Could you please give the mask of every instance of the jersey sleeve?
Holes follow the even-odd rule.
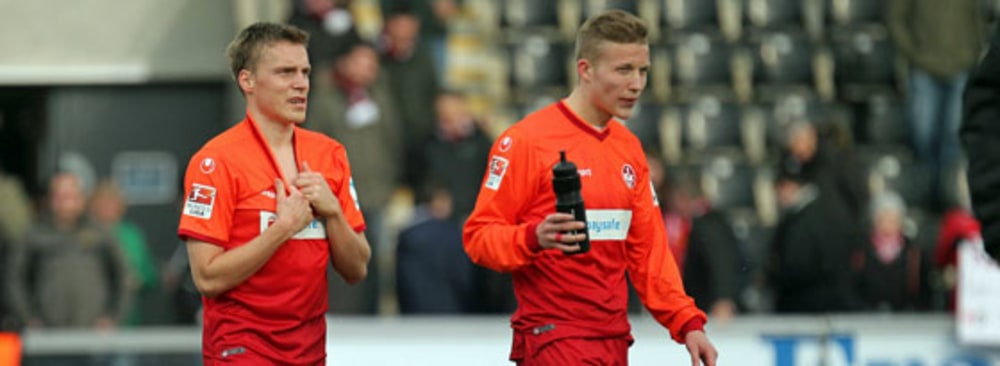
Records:
[[[491,150],[486,170],[475,207],[464,225],[463,242],[466,251],[473,262],[494,270],[504,272],[513,271],[531,263],[540,248],[535,230],[538,222],[523,222],[521,214],[536,193],[536,184],[539,174],[538,167],[533,160],[531,150],[526,141],[508,132],[498,138]]]
[[[231,175],[230,167],[220,154],[202,150],[197,153],[191,158],[186,171],[184,183],[185,189],[185,196],[178,231],[178,235],[182,240],[193,239],[223,246],[229,242],[237,194]]]
[[[644,305],[659,323],[669,329],[673,339],[682,344],[687,331],[701,328],[708,317],[696,307],[693,300],[685,292],[677,266],[669,248],[665,229],[660,213],[658,200],[653,189],[645,159],[639,162],[639,183],[634,197],[633,208],[634,212],[633,223],[626,239],[628,268],[632,282]]]
[[[361,210],[356,188],[353,180],[349,161],[346,154],[346,149],[341,148],[336,154],[339,167],[342,171],[342,178],[339,184],[327,178],[328,183],[333,190],[339,201],[346,219],[348,223],[356,233],[363,232],[366,228],[366,224]]]

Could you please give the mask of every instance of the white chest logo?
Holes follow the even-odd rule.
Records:
[[[635,171],[631,165],[626,163],[622,167],[622,177],[626,185],[629,189],[633,189],[636,185],[637,177]]]
[[[293,236],[291,239],[298,239],[302,240],[311,239],[326,239],[327,237],[324,223],[317,219],[316,218]],[[276,221],[277,215],[273,212],[262,210],[260,212],[260,232],[262,233]]]

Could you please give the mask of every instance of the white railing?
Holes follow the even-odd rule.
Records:
[[[904,365],[908,366],[981,365],[1000,365],[1000,349],[961,347],[954,341],[954,322],[947,315],[868,315],[864,316],[767,317],[744,317],[724,325],[710,323],[709,335],[721,352],[720,365],[765,365],[782,366],[805,365]],[[395,365],[505,365],[511,337],[507,317],[420,317],[398,318],[335,318],[328,319],[328,360],[330,364]],[[184,355],[197,356],[200,351],[200,328],[165,328],[153,327],[102,334],[76,330],[45,330],[26,332],[24,339],[26,357],[65,355],[129,353],[133,354]],[[689,362],[684,347],[669,340],[667,333],[647,316],[637,316],[632,323],[636,341],[630,352],[631,365],[680,365]]]

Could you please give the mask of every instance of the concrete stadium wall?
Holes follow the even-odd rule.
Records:
[[[0,84],[13,85],[37,84],[132,83],[160,80],[223,80],[227,75],[223,50],[235,32],[233,2],[222,0],[97,0],[75,1],[51,0],[0,0]]]

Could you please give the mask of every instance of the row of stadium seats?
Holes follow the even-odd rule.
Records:
[[[810,39],[803,33],[790,31],[767,31],[741,42],[733,43],[707,33],[691,33],[676,37],[671,42],[654,44],[651,51],[650,89],[660,101],[686,99],[690,95],[708,91],[735,99],[764,98],[790,90],[814,90],[826,99],[836,98],[851,100],[863,99],[872,93],[897,89],[904,67],[897,59],[890,39],[884,27],[845,28],[831,35],[829,41],[818,42]],[[506,61],[508,87],[513,93],[565,88],[575,73],[572,43],[552,40],[541,34],[510,39],[503,45]]]
[[[670,165],[673,172],[697,178],[705,195],[714,207],[723,211],[744,212],[768,225],[776,222],[777,209],[774,187],[777,177],[774,164],[748,162],[742,155],[722,152],[699,154],[696,158],[680,164]],[[929,207],[931,177],[928,169],[914,160],[911,153],[904,147],[886,146],[861,147],[856,150],[852,168],[870,195],[890,190],[900,195],[908,205],[920,211]],[[964,174],[962,165],[956,165],[945,170],[942,189],[947,197],[958,197],[962,188],[961,180]]]
[[[884,19],[888,1],[876,0],[568,0],[510,0],[498,3],[496,25],[504,29],[539,28],[543,27],[560,28],[577,25],[589,16],[601,10],[611,8],[622,9],[639,15],[651,23],[672,31],[683,30],[734,29],[738,32],[744,24],[748,27],[762,29],[789,26],[807,26],[811,21],[837,26],[878,22]]]
[[[709,94],[700,95],[683,102],[665,104],[650,102],[639,104],[626,124],[640,139],[648,150],[660,152],[668,163],[680,163],[693,156],[720,151],[743,153],[748,161],[761,162],[772,159],[785,140],[784,132],[792,123],[800,121],[831,125],[847,143],[858,145],[890,145],[905,146],[911,142],[910,128],[906,123],[903,105],[899,97],[892,93],[873,94],[867,99],[852,103],[824,102],[812,93],[785,93],[767,101],[740,103]],[[516,120],[541,107],[557,100],[558,94],[540,94],[514,105],[510,120]]]

